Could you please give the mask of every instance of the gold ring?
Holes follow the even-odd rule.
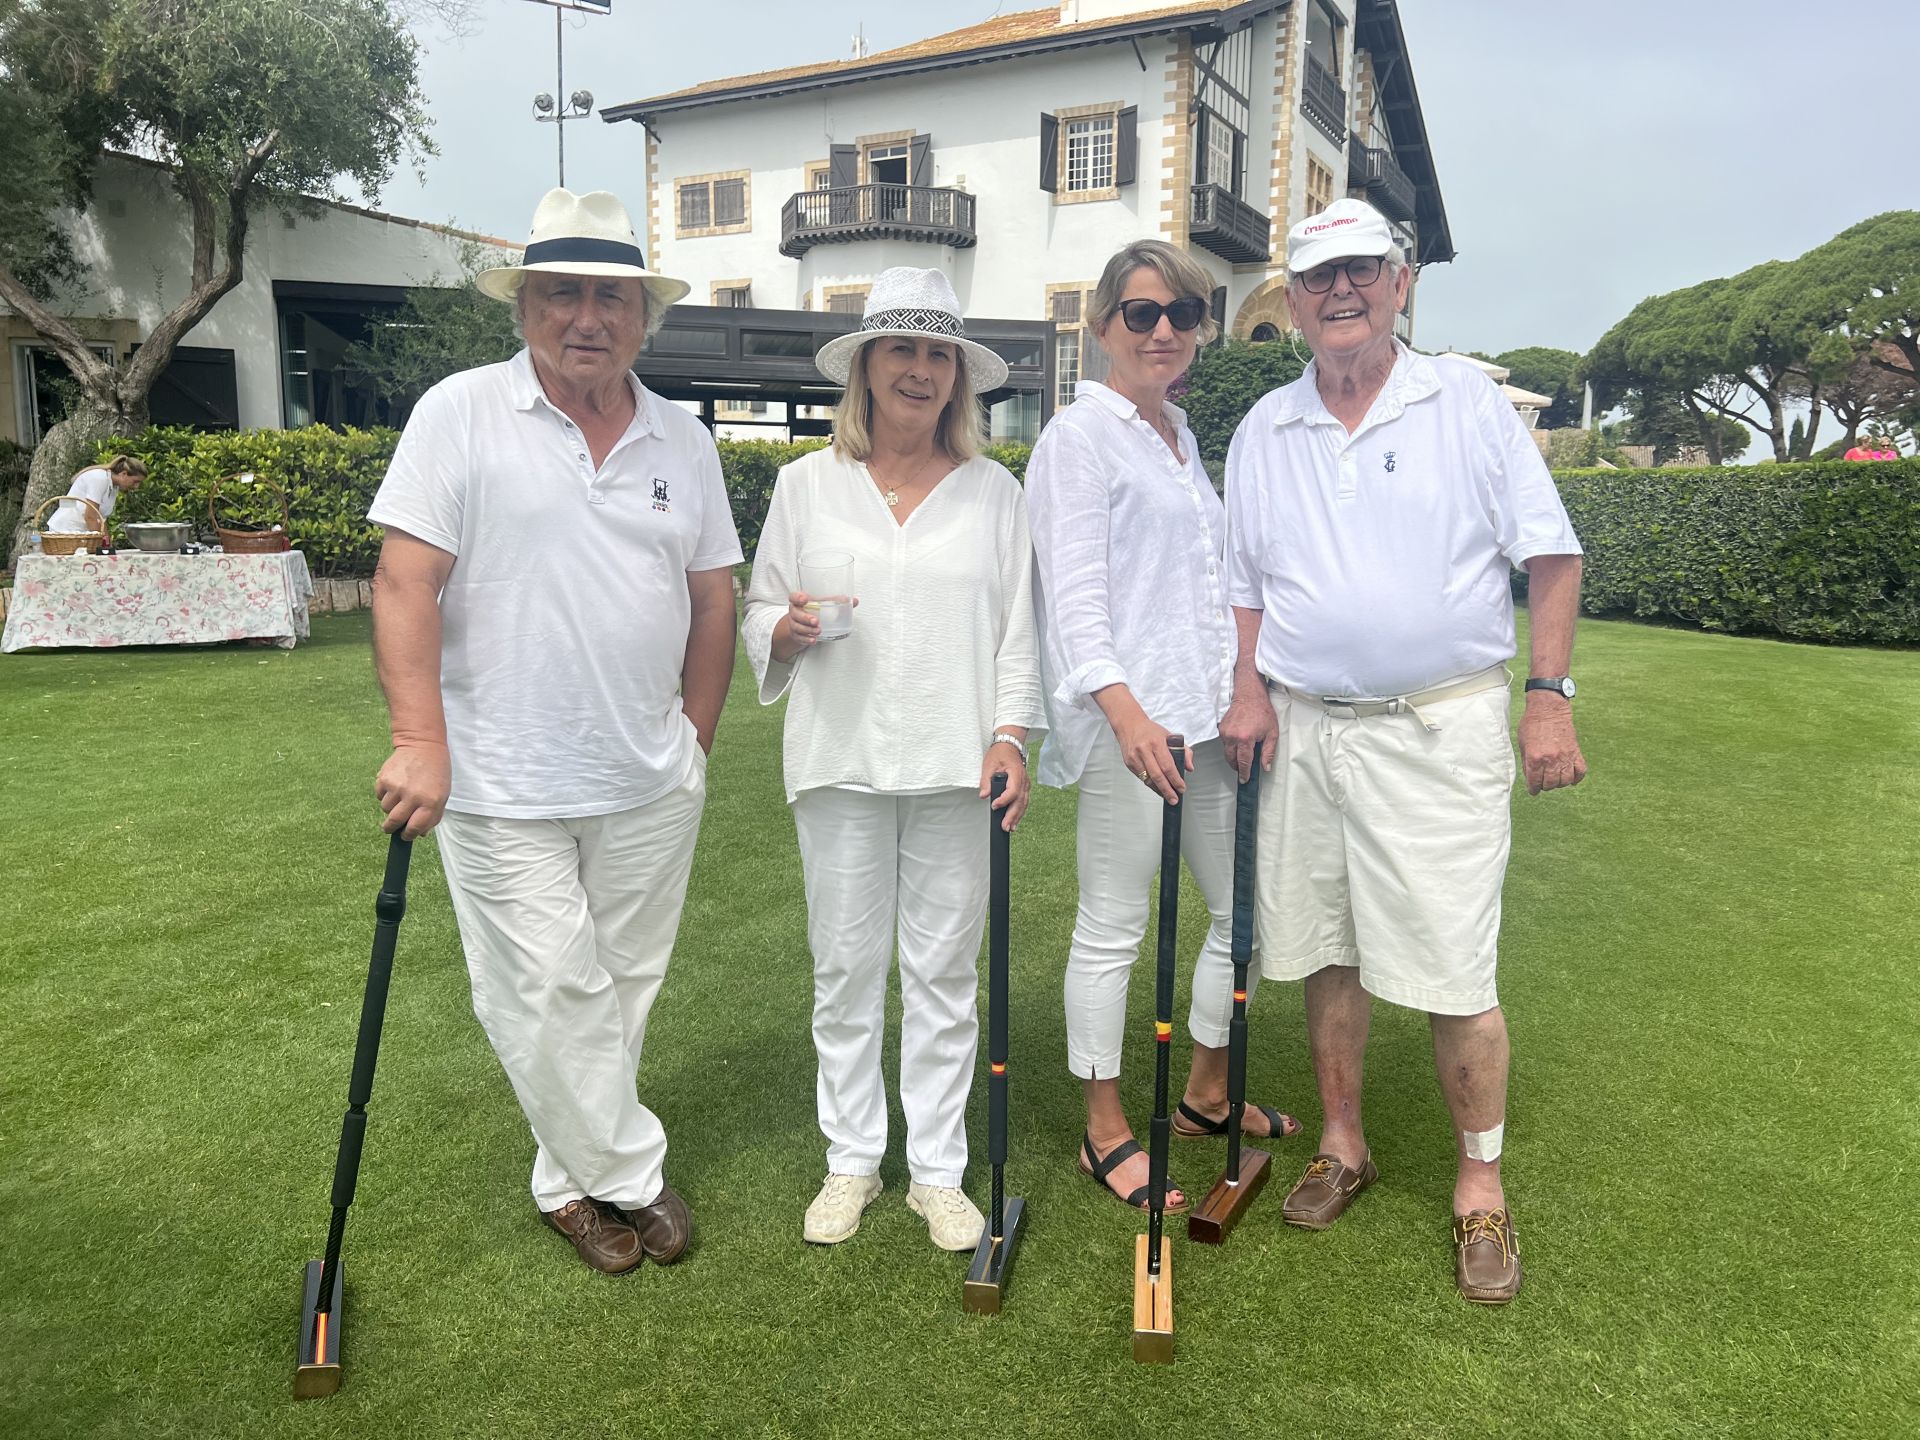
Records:
[[[1138,778],[1146,783],[1150,783],[1149,771],[1143,769],[1137,772]]]

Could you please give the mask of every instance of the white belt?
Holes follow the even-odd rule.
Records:
[[[1366,697],[1315,696],[1270,679],[1267,684],[1295,701],[1310,706],[1336,718],[1359,718],[1381,715],[1411,714],[1429,731],[1439,731],[1440,725],[1421,711],[1424,707],[1510,685],[1512,674],[1503,662],[1467,677],[1404,696]]]

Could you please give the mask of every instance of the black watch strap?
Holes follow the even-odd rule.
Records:
[[[1548,691],[1558,694],[1569,700],[1575,697],[1576,688],[1572,678],[1568,676],[1529,678],[1524,684],[1523,693],[1537,690]]]

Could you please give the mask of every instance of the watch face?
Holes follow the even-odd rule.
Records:
[[[1576,696],[1576,685],[1571,677],[1563,677],[1560,682],[1559,687],[1562,694],[1570,700]]]

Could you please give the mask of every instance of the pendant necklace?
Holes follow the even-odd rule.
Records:
[[[899,501],[899,487],[898,483],[886,485],[884,497],[890,509],[897,508]],[[936,452],[930,452],[928,457],[905,483],[908,487],[914,484],[933,462]],[[869,473],[872,473],[869,465]]]

